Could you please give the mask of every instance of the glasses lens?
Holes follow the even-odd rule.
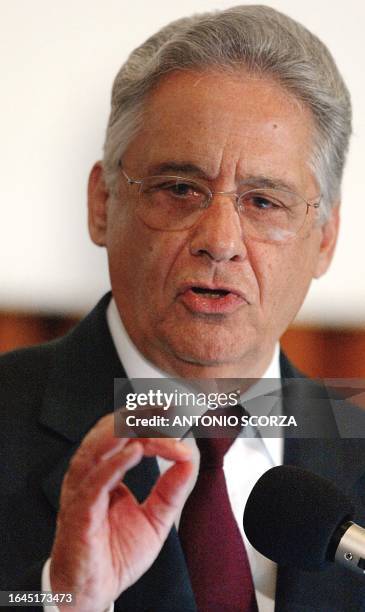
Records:
[[[212,194],[208,187],[195,181],[179,177],[169,176],[155,176],[144,178],[140,185],[139,199],[136,211],[141,220],[148,226],[155,229],[170,230],[180,230],[189,228],[195,224],[202,212],[210,203]],[[304,224],[307,216],[308,206],[305,200],[296,194],[285,190],[273,189],[252,189],[238,195],[238,206],[241,216],[241,222],[246,235],[257,240],[273,242],[285,242],[297,234]]]
[[[275,242],[283,242],[295,236],[304,224],[307,212],[307,203],[298,195],[284,190],[270,189],[254,189],[239,196],[238,202],[241,210],[241,220],[249,236],[259,239]]]
[[[200,212],[207,204],[209,200],[210,194],[209,190],[204,186],[190,180],[176,177],[162,176],[144,178],[140,187],[140,196],[137,211],[141,219],[150,227],[158,229],[171,230],[177,230],[187,228],[193,225],[199,216]]]

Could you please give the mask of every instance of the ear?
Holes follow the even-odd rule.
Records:
[[[105,246],[106,242],[107,214],[109,194],[106,188],[103,174],[103,170],[101,162],[96,162],[90,173],[88,184],[88,226],[90,236],[93,242],[99,246]]]
[[[332,260],[337,240],[340,220],[339,205],[338,203],[331,211],[328,220],[320,227],[321,235],[320,249],[314,274],[314,278],[319,278],[326,272]]]

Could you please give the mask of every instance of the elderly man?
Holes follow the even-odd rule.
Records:
[[[78,612],[101,612],[111,607],[122,612],[177,612],[272,611],[290,612],[365,610],[365,589],[361,582],[334,566],[317,573],[277,567],[250,548],[242,535],[241,516],[245,499],[257,478],[271,466],[282,462],[300,465],[336,480],[337,485],[361,496],[365,470],[364,444],[332,438],[325,440],[274,440],[236,438],[223,452],[214,468],[214,482],[202,473],[206,450],[203,445],[166,439],[121,439],[113,434],[113,381],[114,377],[249,378],[296,376],[295,371],[278,349],[278,341],[300,308],[312,279],[325,274],[332,257],[338,232],[341,177],[352,124],[349,94],[328,51],[320,41],[299,24],[266,6],[241,6],[220,12],[204,14],[172,22],[133,52],[115,79],[103,161],[94,164],[89,181],[89,227],[92,241],[107,248],[112,291],[70,335],[50,344],[11,354],[2,358],[6,471],[2,488],[9,505],[3,503],[2,589],[47,589],[76,593]],[[200,495],[203,478],[209,498]]]

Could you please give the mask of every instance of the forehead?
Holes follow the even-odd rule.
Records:
[[[231,74],[215,71],[198,72],[174,72],[162,78],[146,98],[142,128],[127,149],[126,156],[133,164],[137,161],[139,176],[143,172],[151,174],[155,166],[168,161],[189,162],[202,168],[203,174],[212,179],[232,172],[240,177],[258,174],[265,175],[280,174],[280,178],[286,178],[299,185],[308,179],[314,127],[311,112],[292,95],[272,79],[251,75],[244,71]]]

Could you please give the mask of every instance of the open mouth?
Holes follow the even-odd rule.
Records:
[[[190,312],[208,315],[227,315],[233,312],[242,306],[247,302],[243,296],[237,291],[228,287],[211,287],[191,284],[183,286],[179,295],[179,299],[187,308]]]
[[[201,287],[192,287],[191,290],[196,294],[205,295],[208,297],[217,299],[223,297],[227,296],[230,292],[226,290],[220,289],[209,289]]]

